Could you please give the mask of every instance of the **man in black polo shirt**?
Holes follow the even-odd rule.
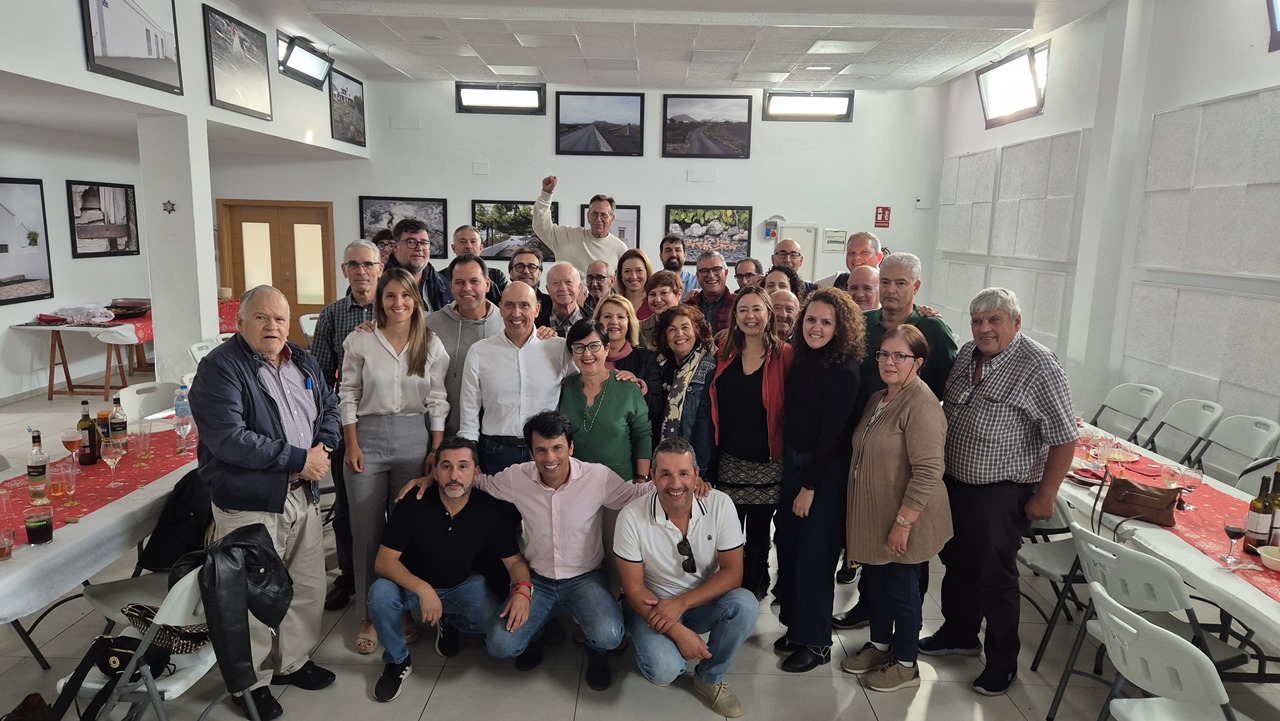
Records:
[[[472,483],[478,471],[478,453],[474,442],[454,436],[439,446],[434,470],[435,492],[408,496],[398,502],[386,528],[374,567],[379,577],[370,588],[368,603],[370,615],[383,645],[384,672],[375,685],[375,700],[388,703],[399,695],[402,682],[412,671],[411,660],[400,624],[405,611],[437,627],[436,652],[446,659],[459,653],[458,629],[470,634],[486,634],[496,614],[505,619],[507,631],[515,631],[527,621],[532,592],[529,567],[518,547],[518,527],[512,524],[504,505],[481,491],[472,491]],[[487,588],[483,577],[476,571],[476,560],[488,552],[502,559],[510,576],[511,592],[504,607]]]

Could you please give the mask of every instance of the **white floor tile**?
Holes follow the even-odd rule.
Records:
[[[922,721],[938,719],[949,721],[1019,721],[1024,718],[1012,700],[1006,696],[987,697],[974,692],[968,684],[922,680],[921,686],[888,693],[868,692],[867,696],[877,719],[892,719],[896,721]]]

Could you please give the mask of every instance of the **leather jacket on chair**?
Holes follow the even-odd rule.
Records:
[[[226,687],[233,694],[251,687],[258,680],[250,647],[248,613],[272,629],[279,627],[293,599],[292,581],[263,524],[254,524],[234,530],[202,551],[190,553],[181,558],[170,573],[170,584],[195,568],[200,567],[199,583],[211,640]]]

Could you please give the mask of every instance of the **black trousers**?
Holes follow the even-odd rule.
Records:
[[[947,475],[946,480],[955,534],[939,554],[946,570],[942,585],[941,601],[944,623],[939,631],[949,642],[968,643],[977,640],[982,620],[986,620],[985,647],[988,667],[1003,671],[1016,671],[1020,642],[1018,634],[1020,603],[1016,554],[1030,525],[1025,514],[1026,503],[1037,490],[1037,484],[1002,483],[974,485],[959,482]]]
[[[808,516],[800,519],[792,511],[794,501],[810,471],[814,454],[789,449],[785,453],[781,499],[775,521],[777,529],[778,579],[777,593],[780,604],[780,620],[787,628],[787,639],[793,643],[817,647],[830,646],[832,642],[831,614],[835,596],[831,573],[844,545],[847,514],[847,494],[848,458],[840,458],[831,462],[825,477],[817,485]]]
[[[745,543],[743,577],[741,586],[756,595],[766,582],[768,571],[768,557],[771,545],[770,529],[777,506],[773,504],[745,505],[736,506],[740,522],[744,524]]]
[[[332,525],[334,532],[336,552],[340,576],[344,577],[350,582],[354,583],[354,568],[352,558],[352,539],[346,486],[344,473],[345,451],[345,441],[340,437],[331,456],[331,470],[335,486],[335,500],[333,506]]]

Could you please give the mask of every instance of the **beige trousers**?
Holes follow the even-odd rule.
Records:
[[[258,678],[253,688],[265,686],[271,681],[272,674],[288,674],[300,669],[309,659],[311,651],[319,644],[326,578],[322,533],[322,519],[312,503],[308,485],[289,491],[286,497],[283,513],[225,510],[214,505],[215,537],[219,539],[236,529],[257,523],[264,524],[293,581],[293,601],[276,634],[250,614],[249,621],[251,651]]]

